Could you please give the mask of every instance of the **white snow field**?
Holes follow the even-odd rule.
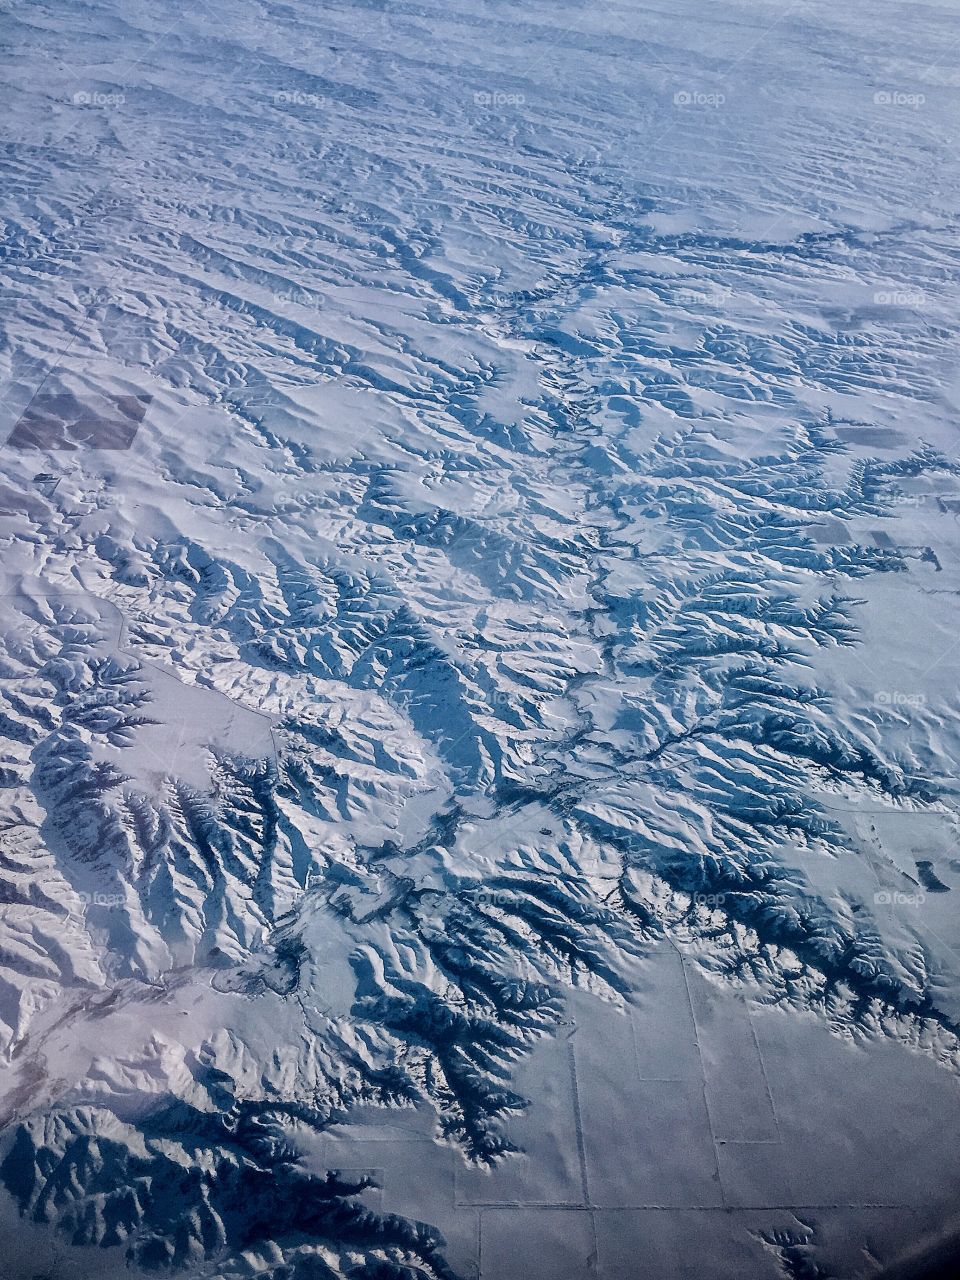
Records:
[[[948,1228],[960,1183],[960,477],[957,271],[960,264],[960,4],[847,1],[303,0],[3,0],[0,373],[0,1267],[3,1280],[168,1276],[217,1280],[859,1280]]]

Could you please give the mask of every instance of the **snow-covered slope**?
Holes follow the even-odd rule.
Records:
[[[957,11],[954,5],[617,4],[199,3],[175,14],[141,3],[5,5],[0,454],[0,1221],[14,1275],[88,1276],[171,1267],[222,1278],[588,1276],[867,1275],[938,1218],[960,1175],[948,1136],[960,1116],[957,794],[960,456],[956,446]],[[848,1171],[893,1145],[900,1164],[853,1188]],[[657,1108],[678,1128],[657,1156]],[[688,1017],[695,1055],[673,1055]],[[680,984],[656,996],[664,963]]]

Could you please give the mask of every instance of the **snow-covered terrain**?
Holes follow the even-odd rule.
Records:
[[[960,568],[957,334],[960,6],[779,0],[654,3],[206,0],[164,8],[137,0],[4,1],[0,392],[0,1233],[5,1279],[180,1275],[218,1280],[650,1280],[868,1276],[946,1223],[960,1183],[960,790]]]

